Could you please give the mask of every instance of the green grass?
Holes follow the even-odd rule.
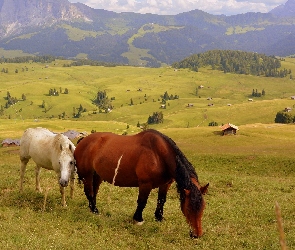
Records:
[[[44,193],[35,193],[34,164],[29,162],[25,177],[24,192],[19,193],[19,166],[18,147],[0,148],[0,249],[7,249],[160,249],[280,249],[274,206],[276,201],[280,205],[288,249],[295,249],[295,234],[294,227],[295,213],[294,202],[295,198],[294,141],[295,125],[273,124],[276,113],[288,106],[293,107],[294,103],[290,98],[295,92],[294,80],[227,74],[202,68],[198,73],[185,70],[175,71],[169,67],[156,69],[128,67],[79,67],[63,68],[63,61],[58,61],[46,67],[42,64],[2,64],[1,67],[10,69],[8,74],[0,73],[0,104],[4,106],[7,90],[14,97],[20,98],[23,92],[27,97],[27,101],[20,101],[12,107],[4,110],[4,114],[0,117],[0,140],[7,138],[20,138],[25,129],[31,127],[44,127],[57,132],[62,132],[72,129],[89,133],[91,130],[133,134],[139,132],[137,122],[144,123],[153,112],[162,111],[164,115],[164,123],[150,126],[161,131],[174,139],[176,143],[195,167],[202,185],[210,182],[209,193],[205,197],[207,204],[203,219],[204,236],[196,240],[189,239],[189,228],[181,212],[175,184],[170,189],[164,211],[165,220],[161,223],[156,222],[153,215],[156,205],[157,192],[153,189],[144,212],[145,224],[140,227],[132,225],[132,217],[136,207],[137,188],[118,188],[103,182],[98,198],[99,215],[90,214],[82,187],[77,184],[74,199],[69,199],[69,190],[67,190],[67,207],[63,209],[55,174],[51,171],[41,170],[41,185]],[[96,108],[91,101],[99,90],[106,90],[109,97],[115,97],[114,110],[107,114],[92,114]],[[212,120],[220,124],[230,122],[240,127],[236,136],[221,136],[219,127],[207,127]],[[181,96],[178,100],[169,101],[166,109],[160,109],[161,104],[158,100],[166,90],[170,94]],[[72,119],[71,114],[74,106],[78,108],[81,103],[87,110],[80,119]],[[58,97],[47,96],[48,89],[69,88],[69,95],[62,94]],[[254,102],[247,101],[253,89],[266,90],[266,96],[262,98],[254,98]],[[284,68],[295,70],[294,59],[288,59],[282,64]],[[53,106],[46,114],[40,106],[43,100]],[[65,110],[68,119],[62,120],[56,117]],[[43,208],[46,189],[48,194],[45,212]],[[200,85],[206,86],[195,95],[195,90]],[[26,66],[29,70],[22,73],[21,69]],[[207,102],[213,102],[215,106],[209,107]],[[188,108],[187,103],[194,103],[193,107]],[[13,73],[17,67],[20,73]],[[134,105],[129,105],[132,97]],[[208,101],[208,96],[214,99]]]
[[[24,193],[19,193],[19,161],[17,153],[18,148],[1,148],[0,176],[5,176],[0,183],[0,204],[1,228],[0,245],[1,249],[46,249],[50,248],[61,249],[71,249],[82,247],[86,249],[177,249],[181,248],[190,249],[279,249],[279,243],[274,206],[276,201],[280,204],[288,248],[295,248],[294,226],[295,212],[294,208],[295,188],[295,175],[293,165],[294,160],[292,154],[295,144],[292,139],[295,129],[292,125],[271,126],[263,125],[246,125],[241,127],[237,136],[223,136],[217,134],[216,128],[205,127],[182,129],[166,129],[160,130],[173,138],[196,168],[201,184],[210,183],[209,193],[205,197],[207,204],[203,219],[204,237],[192,241],[188,235],[189,229],[181,213],[175,185],[169,191],[164,213],[165,220],[162,224],[155,221],[153,215],[156,204],[156,189],[151,194],[144,212],[145,224],[140,227],[132,225],[132,216],[136,206],[137,188],[118,188],[103,182],[98,198],[99,215],[90,214],[82,187],[77,184],[74,199],[67,198],[68,208],[61,207],[61,200],[54,173],[43,170],[41,176],[42,194],[35,193],[34,183],[34,164],[29,163],[25,177]],[[64,123],[48,122],[48,127],[58,130],[70,127],[74,129],[90,128],[88,122]],[[49,189],[45,212],[43,210],[44,196],[47,189]],[[11,127],[18,135],[22,130],[22,126],[16,127]],[[104,124],[97,122],[97,127],[105,130]],[[2,131],[9,125],[2,125]]]

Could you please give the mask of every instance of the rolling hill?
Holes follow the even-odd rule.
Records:
[[[174,69],[170,67],[151,68],[124,66],[111,67],[95,66],[81,66],[63,67],[68,61],[56,60],[49,63],[2,63],[0,91],[1,119],[20,122],[25,121],[65,120],[78,121],[100,121],[123,124],[136,129],[138,123],[143,124],[147,122],[149,116],[156,112],[163,112],[165,122],[151,126],[159,129],[168,128],[181,128],[206,126],[213,121],[220,125],[230,122],[236,125],[259,123],[269,124],[273,123],[277,113],[288,107],[294,108],[294,101],[290,97],[295,95],[295,86],[289,76],[281,78],[228,73],[208,67],[202,67],[196,72],[189,69]],[[105,91],[112,108],[107,112],[94,104],[98,91]],[[281,62],[281,67],[295,71],[295,59],[287,58]],[[179,98],[166,101],[164,109],[162,99],[166,91],[169,96],[178,96]],[[264,89],[265,95],[258,97],[252,97],[253,90],[260,92]],[[12,105],[7,106],[8,98],[8,92],[11,99],[18,100]],[[52,95],[52,90],[58,91],[58,95]],[[254,99],[250,103],[249,99]]]

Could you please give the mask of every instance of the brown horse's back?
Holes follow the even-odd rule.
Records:
[[[136,135],[130,136],[115,135],[117,134],[103,132],[93,133],[82,140],[77,146],[75,152],[75,156],[79,178],[83,179],[94,171],[98,174],[101,179],[118,186],[129,187],[136,187],[144,183],[152,183],[152,189],[171,181],[174,177],[175,169],[175,153],[171,147],[162,137],[155,133],[148,131],[144,131]]]

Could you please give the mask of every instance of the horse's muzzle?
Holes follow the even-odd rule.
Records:
[[[59,182],[62,187],[67,187],[68,185],[68,181],[60,179],[60,181]]]

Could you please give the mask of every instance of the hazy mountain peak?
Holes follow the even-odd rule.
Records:
[[[295,17],[295,0],[289,0],[284,4],[280,5],[269,12],[279,17]]]
[[[74,4],[72,4],[67,0],[0,0],[0,22],[2,27],[6,30],[6,34],[2,34],[5,36],[15,33],[17,33],[27,26],[40,26],[45,24],[49,25],[61,20],[65,21],[69,21],[75,19],[81,19],[84,21],[90,21]]]

